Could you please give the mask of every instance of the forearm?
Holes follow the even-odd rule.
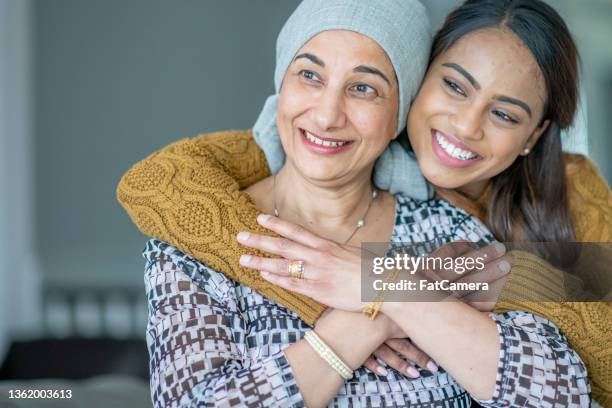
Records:
[[[452,376],[474,397],[480,399],[488,399],[494,394],[499,359],[499,336],[495,321],[471,307],[460,302],[431,302],[427,303],[407,302],[385,302],[381,310],[398,325],[418,347],[430,356]]]
[[[370,355],[386,340],[383,332],[365,316],[360,314],[333,310],[319,319],[315,328],[316,333],[342,360],[354,370],[361,366]],[[308,407],[325,407],[337,394],[344,380],[333,368],[318,355],[306,340],[303,339],[284,350],[303,398]]]

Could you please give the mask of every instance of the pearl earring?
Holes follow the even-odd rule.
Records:
[[[525,148],[522,153],[523,156],[525,156],[529,154],[530,153],[530,149],[529,148]]]

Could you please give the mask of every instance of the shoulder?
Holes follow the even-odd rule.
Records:
[[[143,251],[143,256],[146,262],[145,271],[145,279],[149,284],[149,289],[161,284],[178,284],[178,282],[187,278],[199,288],[220,302],[224,302],[235,297],[236,282],[228,278],[223,274],[191,257],[175,247],[161,240],[152,239],[147,242]]]
[[[597,190],[605,186],[609,190],[608,184],[592,161],[583,155],[577,154],[564,153],[564,159],[567,178],[571,184],[585,184],[593,186]]]
[[[399,192],[395,197],[397,205],[396,226],[410,232],[416,232],[419,240],[430,240],[445,237],[447,241],[466,240],[472,242],[486,243],[493,242],[494,238],[486,226],[477,219],[462,209],[457,207],[446,201],[438,199],[420,200],[415,199]]]
[[[564,154],[567,180],[567,190],[570,204],[570,208],[576,229],[578,241],[608,242],[612,240],[612,229],[608,226],[612,225],[612,192],[607,182],[602,176],[594,163],[582,155],[570,154]]]
[[[228,155],[259,151],[257,144],[253,138],[251,130],[227,130],[200,134],[195,136],[180,139],[173,142],[152,154],[149,158],[161,155],[167,158],[177,158],[205,156],[208,159],[213,159],[220,160],[224,154]]]
[[[249,130],[227,130],[205,133],[199,135],[194,138],[195,139],[205,138],[209,141],[213,143],[219,141],[225,142],[230,141],[249,141],[253,140],[252,130],[248,129]]]

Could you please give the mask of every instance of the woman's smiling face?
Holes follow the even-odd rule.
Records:
[[[433,61],[408,116],[408,132],[411,143],[425,177],[435,186],[460,190],[471,196],[478,196],[491,178],[508,168],[526,148],[531,149],[548,126],[548,121],[541,121],[547,97],[543,76],[532,54],[516,35],[506,30],[498,29],[487,29],[467,34]]]
[[[332,30],[322,32],[313,37],[299,50],[288,68],[282,84],[277,115],[277,126],[288,161],[303,177],[321,182],[352,179],[357,176],[370,176],[374,163],[396,133],[399,98],[397,83],[392,64],[383,49],[374,40],[355,32],[343,30]]]

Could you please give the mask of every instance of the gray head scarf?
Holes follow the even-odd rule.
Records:
[[[285,162],[285,154],[280,140],[276,123],[276,115],[281,85],[287,69],[299,49],[315,35],[326,30],[340,29],[353,31],[364,35],[376,41],[387,54],[393,66],[398,81],[399,101],[397,134],[405,127],[408,110],[418,90],[427,65],[431,42],[431,31],[429,19],[425,8],[416,0],[378,0],[374,1],[354,0],[303,0],[284,25],[278,37],[276,47],[275,94],[268,97],[253,129],[254,138],[265,154],[272,174],[277,173]],[[428,187],[415,159],[407,154],[397,142],[393,141],[377,162],[374,178],[375,184],[381,189],[393,191],[394,179],[401,178],[402,190],[415,198],[427,198],[429,194]]]

